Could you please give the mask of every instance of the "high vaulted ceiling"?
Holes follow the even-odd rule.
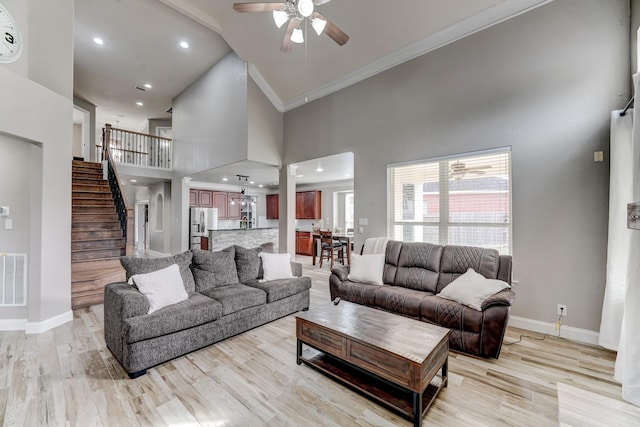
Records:
[[[75,94],[98,106],[98,124],[108,121],[137,131],[146,119],[168,117],[172,99],[185,89],[190,83],[232,49],[248,63],[251,75],[279,111],[286,111],[350,85],[417,56],[545,3],[551,0],[406,0],[394,2],[378,0],[334,0],[317,7],[318,11],[347,33],[351,38],[342,48],[325,35],[317,36],[310,27],[306,33],[304,44],[294,46],[290,53],[279,51],[285,30],[276,28],[270,13],[236,13],[232,8],[234,0],[83,0],[76,3],[74,88]],[[135,88],[148,82],[154,86],[145,93]],[[99,47],[92,41],[95,36],[103,37],[105,44]],[[177,46],[182,39],[188,41],[191,47],[186,50]]]

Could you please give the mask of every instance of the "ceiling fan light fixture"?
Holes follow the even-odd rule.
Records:
[[[314,10],[314,5],[312,0],[299,0],[298,3],[298,10],[300,14],[301,15],[306,18],[312,15],[312,14]]]
[[[322,34],[325,28],[327,23],[326,20],[317,17],[313,17],[311,21],[311,24],[313,28],[319,37]]]
[[[303,33],[300,27],[298,27],[293,30],[290,39],[292,42],[300,44],[304,42],[304,38]]]
[[[278,28],[280,28],[289,20],[289,16],[287,12],[285,11],[280,10],[276,10],[274,11],[273,12],[273,18],[275,23]]]

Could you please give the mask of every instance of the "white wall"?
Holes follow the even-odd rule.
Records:
[[[609,111],[623,107],[629,96],[629,1],[620,0],[558,0],[380,74],[358,84],[285,114],[285,164],[352,150],[355,156],[355,216],[369,218],[365,233],[357,235],[356,248],[369,236],[386,235],[386,164],[511,145],[513,157],[513,203],[514,279],[519,280],[513,315],[554,323],[557,303],[568,304],[568,325],[593,331],[598,331],[604,286],[607,236],[608,163],[593,163],[593,151],[603,150],[608,160]],[[310,128],[331,131],[310,133]]]
[[[44,7],[42,2],[9,0],[3,2],[17,20],[27,44],[20,60],[14,64],[0,65],[0,85],[3,99],[12,102],[0,102],[0,132],[7,140],[17,141],[30,147],[30,163],[23,165],[31,177],[29,186],[23,189],[20,200],[15,201],[16,205],[29,206],[29,287],[26,319],[15,319],[14,314],[0,308],[0,319],[25,320],[27,332],[40,332],[71,319],[70,280],[71,188],[71,159],[73,107],[71,99],[71,88],[68,83],[72,77],[73,25],[73,0],[51,0]],[[57,63],[53,66],[41,58],[45,50],[57,51]],[[0,169],[0,181],[13,182],[13,176]],[[50,13],[55,20],[44,19],[45,13]]]

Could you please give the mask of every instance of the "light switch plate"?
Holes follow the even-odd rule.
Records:
[[[12,223],[12,219],[5,219],[5,229],[10,230],[13,228]]]
[[[603,162],[604,160],[604,156],[603,151],[597,151],[595,152],[594,153],[594,162]]]
[[[359,218],[359,224],[360,226],[364,226],[368,225],[368,218]]]

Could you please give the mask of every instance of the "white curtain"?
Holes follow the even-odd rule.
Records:
[[[623,220],[626,228],[626,208],[623,216],[620,211],[623,197],[627,197],[629,181],[631,186],[630,199],[625,202],[640,201],[640,111],[637,107],[633,112],[632,135],[630,141],[630,150],[626,152],[629,160],[622,159],[625,143],[620,141],[624,139],[625,128],[628,122],[612,115],[610,220],[607,270],[607,284],[604,301],[600,339],[601,345],[618,349],[614,378],[622,384],[622,398],[640,407],[640,230],[623,230],[618,221]],[[640,74],[635,74],[634,79],[636,102],[640,102]],[[616,339],[616,327],[620,330],[619,339]],[[613,257],[620,257],[624,262],[619,262]],[[614,188],[614,181],[621,188]],[[630,174],[622,172],[630,168]],[[620,302],[622,294],[625,298]]]
[[[606,280],[606,284],[599,338],[599,344],[607,349],[618,350],[623,317],[631,243],[632,231],[627,228],[626,215],[627,203],[633,200],[633,174],[632,141],[633,110],[629,110],[626,115],[620,116],[621,111],[612,111],[611,116],[609,219]]]

